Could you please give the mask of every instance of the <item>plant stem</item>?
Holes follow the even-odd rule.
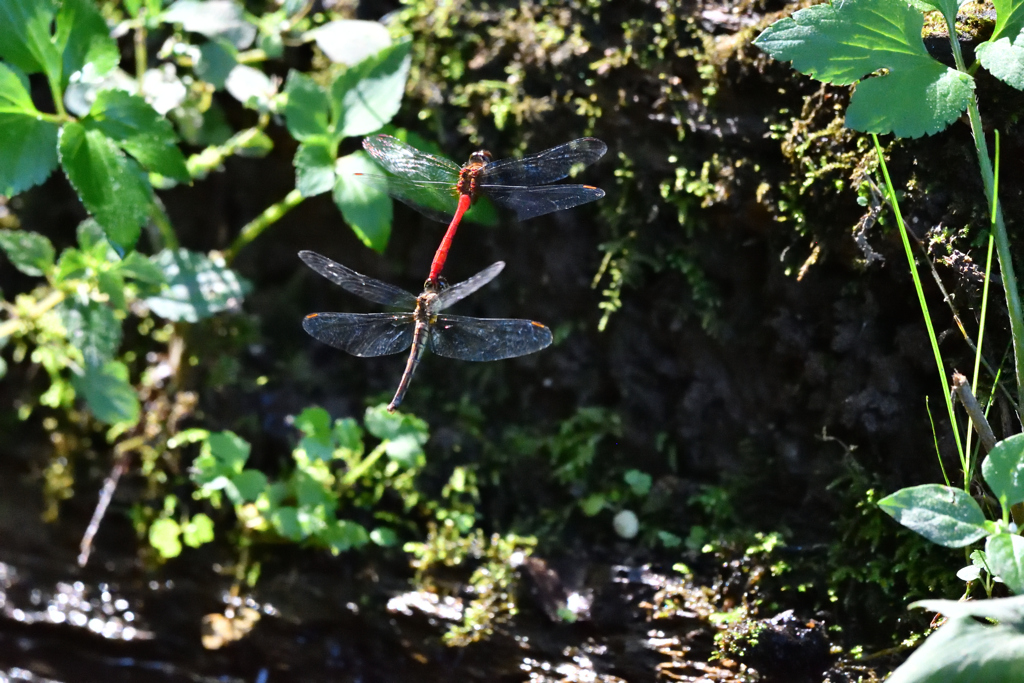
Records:
[[[341,481],[341,485],[345,487],[352,486],[386,451],[386,442],[380,444],[365,458],[354,468],[345,474]]]
[[[147,63],[148,59],[146,46],[147,34],[145,22],[145,17],[146,7],[140,7],[138,17],[138,25],[135,31],[134,38],[134,53],[136,78],[140,86],[147,68]]]
[[[56,82],[49,78],[47,78],[58,117],[63,121],[68,120],[68,116],[63,103],[63,94],[59,82]]]
[[[161,202],[153,201],[150,218],[157,227],[162,241],[162,247],[168,249],[176,249],[180,246],[172,224]]]
[[[986,195],[991,209],[996,247],[1010,322],[1015,361],[1015,375],[1018,399],[1016,409],[1019,416],[1024,402],[1024,313],[1015,276],[1010,245],[996,190],[994,173],[981,121],[976,99],[971,97],[967,109]],[[954,16],[945,16],[949,35],[949,39],[958,71],[967,73],[956,32]]]
[[[889,200],[895,215],[913,280],[928,333],[943,389],[949,417],[961,462],[966,476],[969,464],[966,460],[951,397],[951,391],[924,294],[906,227],[897,200],[894,188],[885,163],[883,151],[876,135],[871,134],[886,185]],[[965,480],[965,488],[969,484]]]
[[[259,215],[242,228],[241,232],[230,247],[224,254],[225,262],[230,264],[239,251],[253,241],[267,228],[282,217],[293,208],[302,202],[304,198],[298,189],[293,189],[283,200],[270,206]]]

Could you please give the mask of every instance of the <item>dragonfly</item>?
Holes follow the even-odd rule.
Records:
[[[549,328],[538,322],[522,319],[477,318],[439,313],[481,288],[498,275],[504,267],[504,262],[497,262],[463,282],[449,286],[441,278],[437,283],[427,280],[422,293],[418,297],[400,288],[358,273],[316,252],[304,250],[298,256],[314,271],[361,298],[389,307],[413,310],[391,313],[313,313],[305,317],[302,328],[316,340],[359,357],[374,357],[394,354],[411,349],[398,389],[387,409],[393,413],[402,400],[426,348],[440,356],[469,361],[493,361],[525,355],[544,349],[552,343],[552,334]]]
[[[514,213],[519,221],[595,201],[606,194],[597,187],[575,184],[549,185],[567,177],[573,169],[594,163],[608,151],[605,143],[595,138],[582,138],[518,159],[493,160],[489,151],[481,150],[473,153],[462,168],[450,160],[425,153],[391,136],[382,134],[365,138],[362,145],[389,175],[356,174],[359,178],[431,219],[450,224],[435,254],[428,279],[436,284],[460,221],[472,203],[483,193],[497,205]]]

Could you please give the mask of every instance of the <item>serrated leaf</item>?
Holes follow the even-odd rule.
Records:
[[[94,3],[87,0],[62,0],[61,6],[56,18],[56,41],[58,48],[62,48],[62,83],[66,86],[71,76],[83,68],[86,64],[90,64],[92,72],[97,75],[104,75],[119,64],[120,54],[116,43],[110,36],[110,30]]]
[[[976,683],[982,681],[1019,681],[1024,649],[1024,597],[959,602],[947,600],[927,600],[914,603],[910,606],[944,613],[950,619],[932,635],[887,679],[887,683]],[[995,624],[978,622],[974,617],[998,620]]]
[[[57,309],[67,333],[69,342],[80,350],[87,365],[99,366],[112,359],[120,345],[122,336],[121,324],[110,307],[95,301],[89,301],[86,305],[76,301],[66,301]]]
[[[153,312],[167,320],[194,322],[222,311],[238,309],[250,287],[249,283],[219,261],[215,262],[204,254],[183,249],[162,251],[153,257],[152,261],[162,270],[167,286],[159,295],[147,298],[146,302]]]
[[[72,380],[75,391],[81,395],[97,420],[109,424],[124,424],[133,425],[138,421],[140,414],[140,406],[137,394],[129,381],[129,372],[126,365],[118,361],[111,361],[101,365],[87,365],[83,375],[73,375]]]
[[[154,521],[150,526],[148,536],[150,545],[159,552],[162,557],[166,559],[177,557],[182,552],[182,546],[179,539],[180,528],[177,522],[168,518],[161,518]]]
[[[149,214],[151,202],[151,189],[147,179],[133,160],[127,158],[112,140],[99,131],[86,129],[81,123],[67,123],[62,129],[58,146],[61,163],[67,176],[87,209],[103,227],[110,241],[126,250],[133,248],[141,232],[141,225]]]
[[[381,253],[388,244],[393,214],[391,198],[368,183],[359,181],[353,174],[358,173],[380,173],[378,169],[363,151],[358,151],[337,160],[335,167],[336,180],[334,188],[333,197],[345,220],[364,244]]]
[[[11,196],[22,192],[45,181],[57,165],[57,147],[58,125],[41,119],[30,97],[27,78],[0,62],[0,194]]]
[[[177,137],[170,122],[155,111],[142,97],[119,90],[106,90],[99,92],[88,116],[81,122],[86,129],[99,131],[115,142],[125,151],[132,155],[146,169],[184,183],[191,181],[184,157],[177,145]]]
[[[971,0],[916,0],[916,4],[911,2],[919,11],[926,11],[937,10],[941,12],[945,18],[955,19],[960,6]]]
[[[52,42],[50,30],[55,15],[55,4],[50,0],[0,0],[0,57],[28,73],[45,72],[52,82],[61,82],[61,52]]]
[[[387,48],[351,67],[334,80],[331,87],[331,103],[335,121],[334,126],[336,140],[345,137],[365,135],[378,130],[388,123],[398,112],[404,92],[411,61],[410,53],[411,41],[407,40]]]
[[[330,142],[325,139],[318,140],[312,138],[300,144],[295,156],[294,163],[296,170],[296,187],[304,197],[311,197],[331,190],[335,184],[335,164],[336,160]]]
[[[986,547],[985,551],[988,563],[994,575],[1001,579],[1013,593],[1019,595],[1024,594],[1024,538],[1014,534],[1001,533],[989,537],[986,542]]]
[[[857,86],[847,112],[846,125],[852,129],[879,134],[892,132],[901,137],[917,137],[938,132],[960,116],[973,96],[974,83],[970,76],[944,66],[929,55],[921,37],[923,18],[920,12],[900,0],[846,0],[840,3],[815,5],[799,11],[769,27],[753,43],[776,59],[792,62],[794,68],[823,82],[846,86],[884,68],[888,74],[866,79]]]
[[[23,273],[32,276],[41,276],[54,265],[55,251],[49,239],[40,234],[25,230],[0,230],[0,247],[14,266]]]
[[[190,547],[196,548],[206,543],[211,542],[214,538],[214,527],[213,522],[210,517],[202,513],[198,513],[191,518],[181,529],[184,543]]]
[[[245,19],[243,6],[230,0],[178,0],[165,11],[162,17],[164,22],[181,24],[186,31],[199,33],[209,38],[223,38],[229,41],[238,49],[244,49],[252,43],[257,33],[257,27]]]
[[[1009,85],[1019,90],[1024,89],[1024,39],[1020,36],[1024,30],[1024,3],[1020,0],[992,0],[997,16],[996,22],[992,36],[976,48],[976,55],[981,63],[990,73]]]
[[[329,132],[329,123],[328,118],[330,106],[327,94],[314,80],[298,71],[293,70],[289,73],[285,88],[287,103],[284,109],[284,113],[288,130],[295,139],[302,141],[315,136],[327,136]]]
[[[962,490],[934,484],[926,484],[903,489],[879,501],[879,506],[898,522],[937,544],[947,547],[961,547],[971,544],[987,535],[985,514],[970,495]]]
[[[308,32],[315,40],[317,45],[331,61],[349,66],[354,65],[386,48],[391,45],[391,39],[386,27],[379,22],[358,20],[335,20]]]
[[[1018,434],[998,442],[982,463],[982,472],[986,482],[992,490],[1004,509],[1024,500],[1024,434]]]

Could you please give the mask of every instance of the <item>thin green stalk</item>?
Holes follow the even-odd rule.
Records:
[[[363,474],[378,460],[386,453],[386,443],[381,443],[365,458],[354,468],[347,472],[341,480],[342,487],[349,487],[356,483]]]
[[[147,68],[147,63],[148,59],[146,46],[147,34],[145,19],[146,8],[140,6],[138,16],[138,25],[136,28],[134,36],[134,51],[136,78],[141,85]]]
[[[886,185],[889,199],[895,215],[913,280],[928,333],[943,389],[948,412],[963,471],[967,473],[969,464],[966,460],[953,406],[950,387],[921,283],[909,238],[898,203],[895,191],[885,163],[883,151],[876,135],[872,133],[872,138]]]
[[[158,201],[153,201],[150,218],[157,227],[162,243],[158,248],[175,249],[179,248],[179,242],[171,222],[164,209],[163,205]]]
[[[293,208],[302,202],[304,198],[298,189],[293,189],[283,200],[270,206],[259,215],[242,228],[240,233],[229,249],[224,252],[225,263],[230,264],[240,250],[257,238],[264,230],[277,221]]]
[[[967,109],[987,199],[990,203],[996,247],[1010,322],[1014,350],[1016,387],[1018,399],[1016,409],[1019,415],[1024,404],[1024,312],[1013,266],[1010,245],[996,190],[995,177],[976,101],[972,96]],[[960,48],[955,26],[955,16],[946,18],[950,44],[958,71],[967,73]]]
[[[47,79],[58,117],[63,121],[68,120],[68,116],[63,103],[63,95],[60,83],[49,78]]]

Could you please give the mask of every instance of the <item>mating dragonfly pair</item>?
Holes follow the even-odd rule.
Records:
[[[471,361],[493,361],[530,354],[551,345],[551,330],[539,322],[521,319],[489,319],[441,314],[443,310],[489,283],[505,266],[499,261],[460,284],[448,286],[440,276],[459,222],[474,200],[483,195],[521,220],[588,203],[604,196],[602,189],[585,185],[549,185],[568,176],[572,171],[597,161],[608,149],[602,141],[586,137],[523,158],[493,161],[489,152],[478,150],[462,168],[449,160],[426,154],[388,135],[379,135],[364,139],[363,146],[380,164],[388,175],[357,174],[358,178],[434,220],[450,223],[434,258],[423,291],[418,297],[402,289],[358,273],[315,252],[303,251],[298,255],[310,268],[357,296],[382,305],[406,310],[400,313],[312,313],[305,318],[303,328],[317,340],[360,357],[382,356],[411,350],[400,384],[387,410],[394,411],[403,398],[426,347],[441,356]]]

